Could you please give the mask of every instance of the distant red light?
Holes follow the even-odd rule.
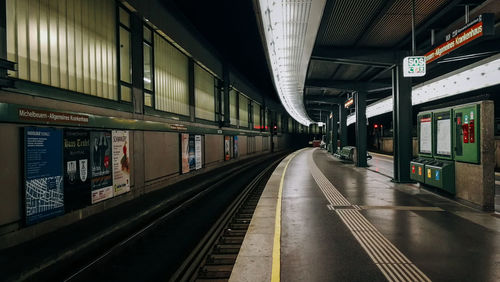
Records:
[[[378,128],[378,124],[374,124],[374,128]]]

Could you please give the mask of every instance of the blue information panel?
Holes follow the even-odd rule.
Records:
[[[25,170],[25,182],[26,224],[29,225],[60,215],[64,213],[64,201],[62,144],[62,130],[51,128],[25,127],[24,132],[25,156],[24,162]]]

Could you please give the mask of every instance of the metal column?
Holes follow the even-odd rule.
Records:
[[[222,92],[223,98],[223,107],[224,117],[223,126],[229,126],[230,124],[230,103],[229,99],[230,85],[229,71],[227,65],[224,65],[223,68],[223,94]]]
[[[194,65],[195,64],[193,59],[189,57],[188,64],[188,83],[189,103],[189,111],[190,121],[193,122],[195,121],[195,117],[196,113],[195,112],[196,108],[195,101],[195,90]]]
[[[333,116],[331,120],[332,120],[332,128],[333,134],[332,139],[332,154],[335,153],[336,153],[337,149],[338,131],[338,127],[339,115],[338,107],[340,107],[340,105],[333,105]]]
[[[131,14],[130,17],[131,37],[132,73],[132,88],[133,102],[134,112],[138,114],[144,114],[144,75],[143,34],[143,21],[140,17],[135,14]]]
[[[2,59],[6,60],[7,58],[7,53],[6,32],[6,0],[0,0],[0,59]]]
[[[359,167],[367,167],[367,161],[366,157],[367,153],[367,136],[366,113],[366,93],[361,91],[356,93],[355,99],[356,119],[355,132],[356,130],[356,142],[357,154],[356,165]]]
[[[393,181],[396,182],[405,183],[414,182],[410,180],[410,162],[412,158],[412,135],[411,131],[413,126],[412,120],[411,83],[411,79],[403,77],[403,70],[402,66],[399,62],[392,70],[392,77],[393,91],[392,95],[394,104],[393,105],[393,141],[394,163],[394,172]]]
[[[339,104],[338,107],[339,107],[340,127],[340,148],[347,146],[347,140],[348,142],[347,133],[347,109],[341,104]]]

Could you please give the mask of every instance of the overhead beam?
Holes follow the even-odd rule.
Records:
[[[341,80],[329,80],[315,79],[311,79],[306,81],[305,86],[307,88],[330,88],[334,89],[355,91],[372,92],[381,91],[385,90],[392,89],[392,85],[390,83],[368,82],[353,81]]]
[[[336,63],[343,64],[366,65],[385,68],[390,67],[396,63],[396,52],[380,48],[340,48],[322,47],[318,47],[313,50],[311,60],[316,60],[336,62]]]
[[[333,97],[325,95],[304,95],[306,103],[308,102],[323,103],[329,103],[333,104],[344,103],[345,101],[346,100],[337,97]]]

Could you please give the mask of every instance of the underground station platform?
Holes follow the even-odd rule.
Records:
[[[268,182],[254,214],[231,275],[230,281],[365,281],[500,281],[500,224],[497,218],[421,188],[416,184],[400,184],[391,182],[389,177],[369,169],[355,167],[334,157],[325,150],[309,148],[294,152],[280,163]]]

